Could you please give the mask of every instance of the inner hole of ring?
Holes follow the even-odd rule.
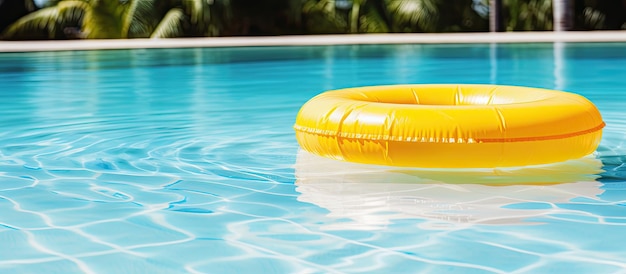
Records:
[[[361,93],[358,99],[373,102],[396,104],[426,105],[439,106],[472,105],[500,105],[526,103],[541,101],[553,96],[545,91],[533,89],[522,89],[518,88],[511,90],[504,88],[489,88],[467,91],[455,88],[451,89],[445,89],[412,88],[401,90],[379,90]]]

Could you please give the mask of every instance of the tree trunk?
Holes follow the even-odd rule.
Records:
[[[490,0],[489,3],[489,17],[490,31],[493,32],[500,32],[504,31],[504,26],[502,18],[502,0]]]
[[[573,29],[573,15],[574,5],[572,0],[552,0],[553,10],[553,31],[567,31]]]

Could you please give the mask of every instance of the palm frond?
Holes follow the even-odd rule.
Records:
[[[56,29],[56,23],[58,15],[58,10],[55,6],[50,8],[47,8],[28,14],[6,28],[1,37],[6,40],[36,39],[49,38],[54,38]]]
[[[66,25],[68,24],[74,26],[79,26],[85,13],[89,10],[90,7],[87,1],[75,0],[71,1],[64,1],[58,4],[57,7],[59,10],[59,14],[63,20],[62,25]]]
[[[357,33],[358,29],[359,19],[360,15],[360,11],[361,5],[366,1],[364,0],[353,0],[350,15],[350,32],[353,33]]]
[[[82,29],[83,20],[88,12],[90,8],[89,4],[84,1],[66,1],[58,4],[59,13],[63,19],[62,21],[57,21],[57,23],[62,30],[66,38],[86,38]]]
[[[185,17],[185,16],[182,10],[183,9],[175,8],[169,11],[161,21],[156,28],[150,37],[151,38],[168,38],[179,37],[183,34],[183,30],[182,23]]]
[[[89,6],[90,6],[83,19],[82,27],[87,38],[92,39],[108,39],[127,38],[127,33],[122,32],[123,25],[121,21],[123,17],[125,8],[124,4],[118,0],[91,0]]]
[[[389,31],[389,29],[383,17],[380,13],[383,12],[372,8],[368,8],[363,14],[359,20],[360,24],[359,25],[359,32],[364,33],[385,33]]]
[[[302,5],[302,13],[305,15],[312,13],[322,12],[328,15],[334,15],[336,12],[336,5],[335,0],[305,0],[305,1]]]
[[[135,12],[137,8],[137,5],[141,2],[152,2],[150,1],[142,1],[132,0],[125,4],[126,5],[122,21],[122,33],[124,33],[128,34],[130,29],[130,27],[135,16]]]
[[[552,0],[508,0],[503,2],[504,17],[509,19],[506,23],[506,27],[508,31],[529,30],[551,30],[553,26],[552,13]]]
[[[250,1],[222,0],[173,0],[182,8],[185,14],[185,36],[219,36],[223,34],[236,34],[239,32],[233,30],[237,29],[238,25],[242,20],[241,12],[252,11],[252,13],[258,12]]]
[[[162,18],[166,11],[162,0],[130,0],[126,5],[123,16],[122,23],[122,33],[128,37],[149,37],[151,33],[158,24],[160,19]]]
[[[182,5],[189,16],[191,24],[197,24],[208,23],[210,19],[210,14],[208,1],[204,0],[182,0]]]
[[[0,36],[3,39],[11,40],[24,39],[66,38],[63,33],[64,27],[78,27],[86,9],[89,5],[81,1],[62,1],[56,6],[46,8],[38,10],[23,17],[8,27]]]
[[[204,35],[208,32],[213,32],[212,28],[221,23],[220,21],[225,21],[220,19],[216,17],[222,17],[223,20],[228,16],[227,14],[221,15],[215,14],[216,1],[199,0],[182,0],[182,6],[186,15],[187,15],[191,26],[191,35]],[[223,3],[221,3],[223,8]]]
[[[590,7],[586,7],[583,11],[582,15],[584,19],[585,26],[589,26],[589,28],[594,29],[601,29],[603,28],[606,16],[599,11],[594,9]]]
[[[348,19],[341,16],[336,7],[334,0],[306,0],[302,6],[302,10],[305,32],[313,34],[330,34],[345,33],[349,31],[348,27]]]
[[[386,0],[388,10],[394,20],[395,27],[400,29],[395,31],[423,31],[432,32],[436,31],[438,19],[438,10],[436,1],[432,0]]]

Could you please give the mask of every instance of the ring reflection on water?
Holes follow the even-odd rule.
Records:
[[[432,225],[441,226],[440,221],[462,224],[474,223],[491,224],[528,224],[528,218],[547,214],[561,210],[554,204],[570,202],[571,199],[583,197],[594,199],[602,193],[601,184],[595,180],[602,171],[602,162],[592,156],[554,164],[513,168],[485,169],[411,169],[342,162],[317,156],[301,150],[298,153],[295,168],[297,191],[301,193],[299,200],[317,205],[330,211],[329,216],[336,218],[350,218],[353,222],[335,224],[325,229],[345,229],[344,225],[351,228],[370,229],[382,228],[397,219],[427,219],[435,222],[426,222],[426,226]]]

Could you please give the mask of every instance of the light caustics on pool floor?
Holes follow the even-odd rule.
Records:
[[[586,272],[619,273],[625,269],[622,235],[626,232],[625,119],[622,109],[621,89],[625,74],[623,49],[613,44],[595,47],[564,45],[564,62],[556,82],[552,45],[534,45],[366,46],[115,51],[0,55],[0,92],[0,110],[0,244],[0,271],[63,273],[73,272],[102,273],[144,272],[149,273],[303,273],[403,272],[460,273]],[[434,169],[402,169],[338,162],[299,152],[291,127],[300,104],[324,90],[349,86],[411,82],[470,82],[535,85],[552,89],[556,85],[583,94],[598,105],[608,126],[596,156],[552,165],[503,169],[442,171]]]
[[[2,189],[3,224],[2,239],[18,249],[3,250],[0,266],[9,269],[100,272],[125,271],[132,267],[151,272],[194,271],[205,272],[249,272],[259,268],[269,272],[298,271],[345,272],[411,268],[438,272],[443,270],[505,272],[522,269],[540,270],[557,262],[571,262],[594,269],[617,270],[624,266],[619,258],[619,241],[601,244],[591,239],[581,243],[568,242],[570,236],[560,231],[545,230],[546,223],[572,223],[579,227],[575,232],[592,231],[600,224],[605,233],[619,233],[625,219],[616,212],[594,212],[593,207],[610,206],[614,203],[597,197],[605,192],[593,174],[598,172],[599,162],[592,158],[522,170],[505,170],[497,177],[491,177],[488,170],[453,174],[434,170],[398,170],[334,162],[300,152],[295,166],[297,193],[288,184],[280,182],[290,176],[273,181],[259,168],[227,165],[212,170],[202,163],[194,163],[182,153],[178,160],[186,164],[175,166],[184,177],[166,176],[174,171],[157,168],[151,170],[138,164],[136,171],[120,170],[119,164],[102,161],[84,164],[84,168],[61,170],[29,169],[30,179],[4,175],[2,181],[12,181],[14,185]],[[486,184],[446,184],[441,181],[461,183],[470,178]],[[563,181],[553,184],[527,185],[522,182],[547,183],[552,177]],[[447,250],[456,250],[464,246],[472,251],[444,255]],[[472,252],[491,254],[491,259],[475,258]],[[466,262],[455,262],[452,258],[463,258]],[[377,264],[370,264],[373,258],[381,261]],[[515,262],[505,261],[508,257],[516,258]],[[601,250],[613,246],[613,252]],[[503,184],[496,188],[488,183]],[[52,165],[42,160],[41,166]],[[311,208],[308,203],[324,209]]]

